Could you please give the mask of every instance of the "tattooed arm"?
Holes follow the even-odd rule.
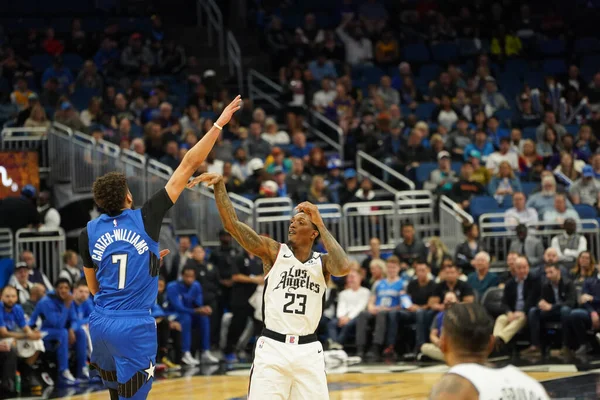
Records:
[[[209,185],[214,185],[214,194],[218,211],[225,229],[245,250],[261,258],[263,262],[263,268],[265,276],[270,271],[279,251],[280,244],[272,239],[259,235],[247,225],[239,220],[226,190],[225,184],[221,175],[210,173],[206,173],[195,179],[188,184],[188,188],[199,182],[205,182]]]
[[[322,255],[323,265],[327,272],[334,276],[346,276],[349,272],[349,260],[344,250],[333,236],[328,230],[325,225],[316,206],[308,202],[303,202],[297,206],[298,212],[302,212],[308,215],[317,228],[328,254]]]
[[[441,379],[433,388],[429,396],[429,400],[479,400],[479,393],[469,381],[459,375],[453,374],[446,374]]]

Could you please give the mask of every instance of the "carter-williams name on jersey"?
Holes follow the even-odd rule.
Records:
[[[138,254],[141,255],[150,249],[149,248],[147,242],[137,233],[128,229],[114,229],[112,234],[108,232],[99,237],[95,243],[91,256],[91,258],[95,261],[101,262],[105,249],[111,244],[118,241],[124,241],[129,243],[134,246]]]
[[[311,277],[306,269],[297,269],[295,265],[294,265],[287,271],[282,272],[280,276],[280,280],[276,287],[272,290],[282,289],[285,290],[286,288],[288,292],[297,290],[299,288],[306,288],[311,291],[318,294],[320,291],[320,285],[312,281]]]

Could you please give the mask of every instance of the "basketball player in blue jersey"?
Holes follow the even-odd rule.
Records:
[[[211,129],[185,156],[164,188],[156,193],[139,210],[132,210],[133,200],[124,175],[120,173],[109,173],[97,179],[93,186],[94,201],[105,214],[90,222],[82,232],[79,241],[79,247],[84,263],[84,270],[89,289],[94,296],[95,308],[89,320],[93,349],[90,363],[99,373],[109,390],[111,399],[146,399],[151,388],[154,375],[157,340],[156,323],[150,312],[157,299],[160,260],[168,251],[159,252],[158,239],[163,218],[182,193],[189,179],[200,166],[212,148],[221,131],[241,105],[241,99],[238,95],[224,110]]]

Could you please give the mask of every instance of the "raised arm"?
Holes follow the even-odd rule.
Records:
[[[303,202],[297,206],[297,210],[308,215],[313,223],[317,228],[324,246],[328,253],[322,256],[323,263],[325,270],[332,274],[334,276],[344,276],[348,274],[350,270],[348,257],[342,247],[328,230],[325,225],[321,217],[317,206],[309,202]]]
[[[265,276],[269,272],[276,258],[279,251],[280,244],[272,239],[264,237],[258,234],[247,225],[239,220],[232,203],[228,195],[222,175],[212,173],[205,173],[195,179],[188,184],[188,187],[192,187],[200,182],[204,182],[210,186],[214,186],[214,194],[218,211],[225,229],[245,250],[259,257],[263,260],[263,267]]]
[[[232,116],[241,106],[241,96],[238,95],[223,111],[213,127],[209,130],[199,142],[187,152],[180,164],[167,183],[165,189],[174,204],[185,188],[188,181],[205,160],[207,156],[212,149],[215,142],[221,133],[222,128],[231,120]]]

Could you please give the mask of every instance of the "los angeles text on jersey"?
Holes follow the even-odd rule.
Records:
[[[503,388],[501,396],[499,400],[542,400],[542,398],[538,392],[534,392],[533,390],[529,390],[525,388]]]
[[[128,229],[114,229],[112,234],[108,232],[98,238],[94,245],[93,253],[90,257],[95,261],[102,262],[102,257],[104,252],[109,245],[117,241],[124,241],[129,243],[135,247],[139,255],[141,255],[149,250],[147,242],[137,233]]]
[[[295,266],[292,266],[288,271],[284,271],[280,276],[280,280],[274,290],[281,289],[295,290],[299,288],[306,288],[311,291],[316,293],[320,293],[320,284],[311,281],[311,278],[306,269],[295,269]]]

